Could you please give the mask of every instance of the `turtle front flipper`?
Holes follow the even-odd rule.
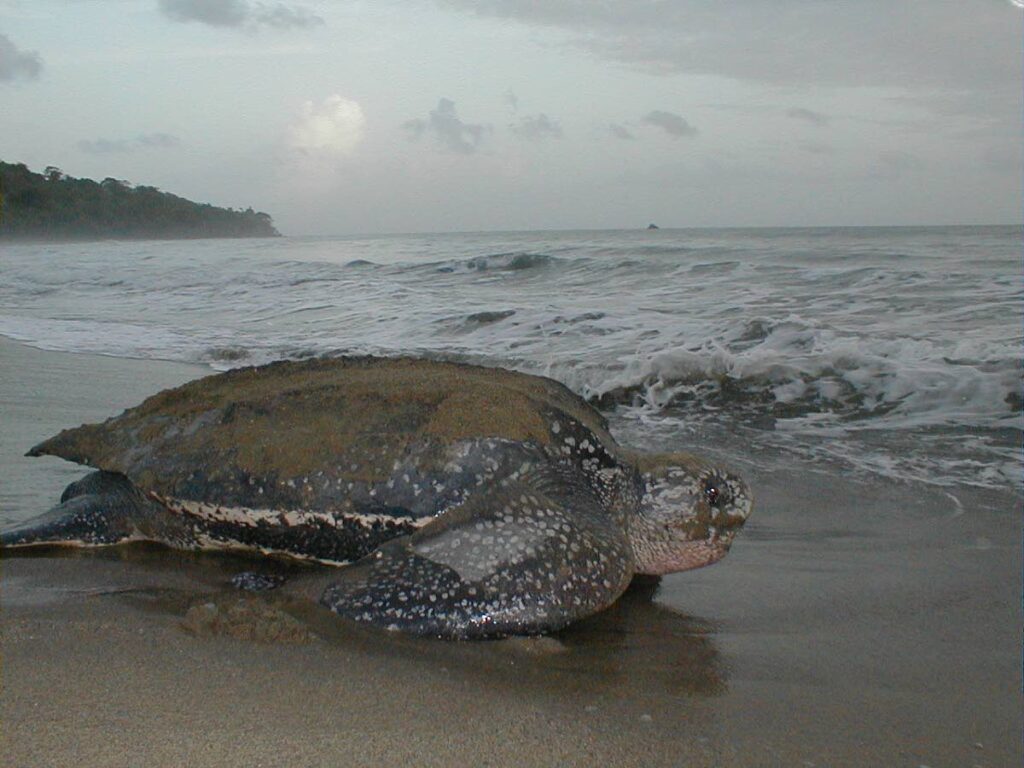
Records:
[[[11,549],[34,546],[101,546],[121,543],[129,540],[150,538],[142,533],[148,527],[146,520],[167,515],[135,488],[127,478],[117,473],[96,471],[67,486],[59,503],[42,515],[0,533],[0,549]]]
[[[609,606],[627,587],[634,571],[633,554],[625,534],[572,469],[541,463],[523,465],[488,492],[481,492],[412,535],[394,539],[343,572],[340,579],[325,590],[321,602],[340,615],[389,629],[453,639],[485,638],[552,631]]]

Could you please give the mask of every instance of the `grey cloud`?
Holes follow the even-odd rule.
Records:
[[[452,151],[462,154],[472,154],[479,146],[484,136],[490,129],[487,125],[465,123],[458,117],[454,102],[446,98],[441,98],[436,109],[431,111],[427,120],[418,119],[408,121],[402,125],[413,137],[418,138],[430,131],[443,146]]]
[[[671,136],[677,138],[696,135],[698,131],[693,127],[680,115],[670,112],[659,110],[655,110],[650,112],[641,119],[643,123],[660,128]]]
[[[0,82],[12,81],[19,78],[28,79],[34,79],[38,77],[42,69],[42,61],[38,53],[31,51],[23,51],[18,49],[9,38],[0,33]]]
[[[826,115],[809,109],[793,107],[787,110],[786,115],[791,118],[807,122],[816,126],[824,126],[830,124],[830,118]]]
[[[930,86],[941,90],[1019,87],[1019,54],[1023,14],[1009,3],[986,0],[949,0],[895,3],[890,0],[836,0],[813,2],[806,0],[731,0],[727,5],[718,0],[545,0],[438,0],[442,5],[461,11],[563,30],[569,43],[603,56],[656,72],[719,75],[744,80],[789,84],[825,83],[833,85],[899,87]]]
[[[609,130],[614,137],[624,140],[634,140],[635,138],[634,134],[627,128],[623,125],[614,123],[609,125]]]
[[[114,140],[102,138],[91,140],[81,140],[76,145],[79,150],[86,153],[102,155],[109,154],[129,153],[139,149],[166,149],[180,146],[180,141],[177,137],[164,133],[154,133],[137,136],[134,140],[118,139]]]
[[[160,10],[167,16],[175,21],[184,22],[195,21],[213,26],[238,27],[246,23],[251,10],[247,3],[242,0],[159,0]]]
[[[510,89],[504,95],[503,99],[511,108],[513,112],[518,112],[519,100],[517,95]]]
[[[548,138],[561,138],[563,134],[561,127],[557,122],[553,121],[544,113],[523,117],[518,123],[510,126],[511,131],[520,138],[531,140],[538,140]]]
[[[289,7],[279,3],[272,6],[261,3],[251,3],[244,0],[159,0],[159,8],[167,17],[180,22],[197,22],[213,26],[233,28],[268,26],[278,28],[297,28],[317,26],[324,23],[323,19],[300,7]]]

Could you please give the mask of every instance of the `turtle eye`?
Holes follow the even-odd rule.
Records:
[[[717,507],[727,502],[728,495],[723,482],[719,477],[711,477],[704,481],[703,491],[708,503],[710,507]]]

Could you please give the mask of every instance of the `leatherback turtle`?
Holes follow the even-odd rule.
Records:
[[[552,631],[611,605],[637,574],[661,574],[703,566],[721,559],[750,512],[752,498],[741,478],[688,454],[639,455],[616,444],[603,417],[568,388],[550,379],[500,369],[418,359],[361,357],[279,362],[212,375],[157,394],[108,421],[67,430],[29,450],[29,456],[55,455],[99,470],[66,487],[59,504],[43,515],[1,535],[4,549],[40,545],[102,546],[146,539],[185,549],[244,550],[345,566],[320,599],[337,614],[392,629],[451,638],[491,637]]]

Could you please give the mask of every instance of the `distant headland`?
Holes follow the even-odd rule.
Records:
[[[41,173],[34,173],[23,164],[13,164],[0,161],[0,240],[156,239],[274,237],[280,236],[269,215],[249,208],[243,211],[196,203],[150,186],[135,185],[108,177],[100,182],[68,176],[58,168],[50,166]]]

